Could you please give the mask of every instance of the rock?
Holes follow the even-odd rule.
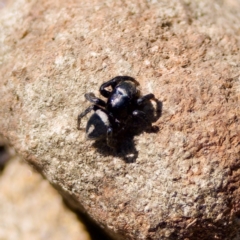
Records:
[[[75,214],[74,214],[66,208],[62,202],[62,198],[58,194],[50,185],[50,184],[28,166],[24,163],[20,161],[19,157],[15,156],[9,163],[0,177],[0,199],[1,203],[0,208],[0,219],[1,223],[0,232],[0,239],[16,240],[19,239],[60,239],[91,240],[83,224],[79,222]]]
[[[239,4],[238,0],[220,1],[132,1],[72,1],[68,2],[47,0],[43,2],[33,1],[17,0],[1,9],[0,21],[1,25],[0,71],[2,78],[0,84],[1,105],[0,122],[0,131],[24,157],[50,181],[72,205],[87,214],[115,239],[238,239],[240,204],[239,198],[240,134],[239,122],[240,78]],[[154,93],[162,104],[162,112],[155,124],[161,129],[157,134],[143,131],[124,143],[120,152],[116,152],[107,148],[103,143],[99,145],[85,140],[84,131],[76,130],[76,117],[90,104],[84,100],[84,93],[91,91],[99,96],[98,89],[101,84],[117,75],[129,75],[138,79],[143,94]],[[81,126],[86,126],[86,117]]]

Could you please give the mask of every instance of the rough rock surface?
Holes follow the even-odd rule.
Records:
[[[134,0],[122,1],[100,0],[90,1],[35,1],[17,0],[1,8],[0,25],[0,73],[1,77],[0,86],[0,131],[27,160],[32,165],[45,175],[50,182],[76,207],[86,213],[116,239],[238,239],[237,231],[240,221],[239,181],[240,177],[240,129],[239,125],[240,103],[240,33],[239,29],[240,5],[237,0],[215,1],[189,1],[185,0],[161,1]],[[97,96],[99,84],[117,75],[129,75],[134,77],[140,82],[142,93],[153,92],[162,103],[162,114],[155,124],[161,129],[157,134],[142,132],[132,139],[127,139],[120,152],[113,151],[104,146],[85,141],[84,131],[76,131],[76,116],[89,105],[84,99],[84,93],[92,90]]]

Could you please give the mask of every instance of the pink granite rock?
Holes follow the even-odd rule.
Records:
[[[240,77],[240,42],[239,33],[240,6],[238,0],[220,1],[133,1],[50,1],[33,1],[17,0],[1,9],[0,88],[0,132],[9,139],[13,146],[36,168],[76,207],[85,212],[116,239],[237,239],[240,219],[239,183],[240,175],[240,129],[239,125]],[[91,142],[85,141],[84,132],[76,130],[76,117],[89,105],[84,98],[84,93],[91,91],[98,95],[98,88],[104,82],[117,75],[131,75],[139,81],[143,93],[153,93],[162,103],[162,115],[155,124],[161,129],[157,134],[144,132],[135,136],[131,143],[127,140],[121,152],[117,153],[103,146],[99,147]],[[87,117],[82,124],[86,125]]]

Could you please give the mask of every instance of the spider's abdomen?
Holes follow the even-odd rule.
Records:
[[[110,125],[109,119],[107,114],[103,111],[99,109],[91,116],[87,124],[86,131],[86,138],[90,140],[96,140],[98,139],[105,138],[107,133],[107,130]]]

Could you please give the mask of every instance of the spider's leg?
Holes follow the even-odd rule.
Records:
[[[100,87],[99,92],[100,90],[101,95],[107,98],[109,97],[111,92],[105,89],[106,88],[110,86],[113,90],[119,82],[120,83],[122,81],[132,81],[136,83],[137,85],[137,81],[133,78],[129,76],[117,76],[110,80],[105,83],[103,83]]]
[[[96,105],[92,105],[88,107],[85,111],[78,115],[77,122],[77,129],[80,130],[81,119],[85,116],[90,112],[93,110],[96,111],[98,109],[102,109],[98,106]]]
[[[90,92],[91,93],[86,93],[85,96],[86,99],[91,102],[98,106],[106,107],[106,103],[102,100],[98,98],[92,93]]]
[[[140,118],[145,122],[147,123],[145,124],[149,124],[150,123],[149,120],[148,120],[146,115],[145,112],[138,110],[134,110],[132,113],[133,117],[137,117]]]
[[[109,126],[107,130],[106,141],[107,139],[107,145],[112,148],[116,148],[116,141],[113,136],[113,130],[112,126]]]
[[[107,144],[110,148],[115,149],[117,149],[119,146],[118,147],[119,143],[118,141],[120,140],[117,138],[116,139],[116,134],[113,134],[113,128],[110,126],[107,131]]]
[[[148,130],[155,132],[157,132],[159,130],[157,126],[152,126],[152,124],[148,118],[147,117],[145,112],[138,110],[134,110],[132,114],[134,116],[132,117],[137,117],[141,119],[145,122],[146,125]]]
[[[107,139],[107,145],[112,148],[115,149],[117,149],[119,147],[119,143],[122,136],[121,135],[124,131],[125,130],[123,126],[120,125],[115,123],[115,124],[109,126],[107,130],[106,141]]]
[[[108,127],[107,132],[107,138],[112,138],[113,134],[113,129],[110,125],[110,127]]]
[[[154,94],[150,93],[151,94],[148,94],[142,97],[137,99],[137,103],[139,106],[143,104],[143,103],[152,99],[156,99],[155,98]]]
[[[141,106],[145,103],[150,100],[154,100],[154,101],[156,105],[154,108],[154,111],[156,111],[156,116],[154,116],[153,115],[152,120],[155,121],[161,116],[162,108],[162,102],[155,98],[154,94],[150,93],[151,94],[148,94],[139,98],[136,100],[136,104],[139,106]]]

